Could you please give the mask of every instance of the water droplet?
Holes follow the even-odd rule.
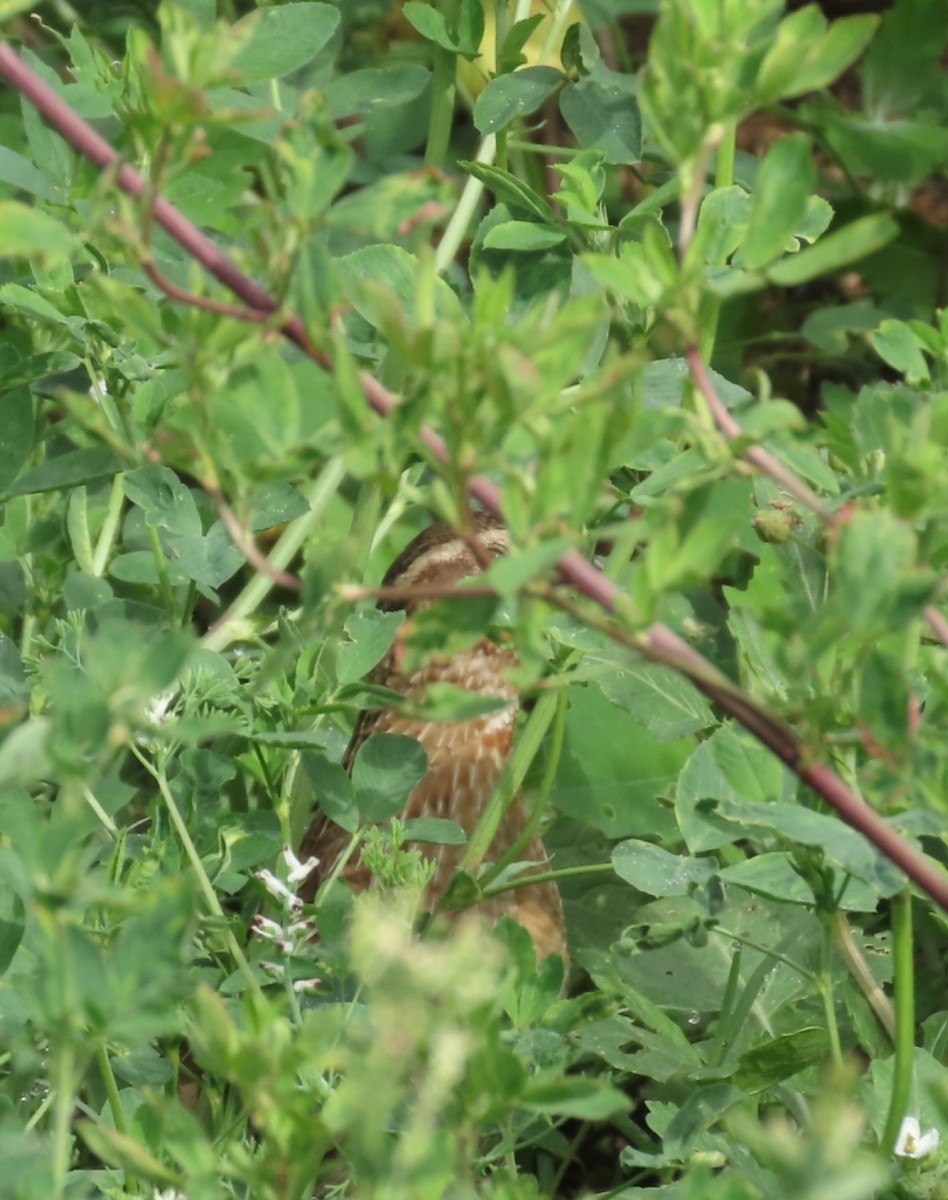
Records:
[[[688,1025],[695,1026],[700,1023],[700,1014],[696,1011],[691,1011],[686,1018]]]

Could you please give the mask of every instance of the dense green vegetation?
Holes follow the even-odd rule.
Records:
[[[622,0],[551,10],[553,66],[520,63],[536,21],[512,5],[500,12],[497,61],[476,60],[485,20],[479,0],[408,4],[399,23],[381,1],[42,5],[0,0],[4,32],[24,63],[146,178],[137,198],[64,141],[11,86],[0,97],[0,1196],[410,1200],[657,1196],[665,1200],[847,1200],[948,1195],[944,1158],[931,1131],[948,1130],[945,872],[948,792],[948,262],[944,168],[948,160],[948,13],[942,0],[898,0],[888,13],[827,20],[815,5],[786,14],[779,0],[665,0],[646,45]],[[489,574],[497,595],[436,602],[414,633],[418,654],[507,630],[521,654],[522,730],[499,804],[521,784],[538,807],[567,910],[572,963],[539,963],[519,926],[412,934],[424,873],[416,843],[457,837],[458,827],[392,821],[417,776],[417,747],[388,743],[352,783],[338,765],[358,711],[374,701],[363,679],[392,643],[397,625],[363,593],[431,514],[462,522],[478,475],[495,484],[515,547]],[[362,841],[380,886],[357,901],[337,885],[300,910],[292,853],[317,802]],[[170,233],[162,196],[276,300],[225,290]],[[517,883],[474,836],[455,902]],[[576,547],[620,589],[607,605],[561,581],[555,562]],[[833,809],[875,810],[917,883]],[[492,76],[476,97],[454,86],[458,56]],[[429,697],[433,720],[463,716],[471,699],[449,691]]]

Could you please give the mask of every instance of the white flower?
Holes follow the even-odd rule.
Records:
[[[283,937],[284,932],[283,927],[276,922],[257,913],[252,920],[252,926],[253,930],[258,936],[275,941]]]
[[[164,692],[152,699],[146,710],[145,716],[153,726],[158,726],[168,722],[169,712],[177,696],[176,690],[172,689]]]
[[[293,892],[268,869],[263,869],[254,873],[272,895],[283,902],[286,909],[293,911],[302,907],[302,902],[297,895]]]
[[[915,1159],[924,1158],[938,1147],[940,1140],[940,1135],[937,1129],[930,1129],[922,1136],[919,1121],[914,1117],[905,1117],[902,1123],[894,1150],[895,1155]]]
[[[293,988],[295,992],[301,992],[314,990],[321,986],[322,981],[318,978],[296,979],[293,984]]]
[[[288,869],[288,882],[294,884],[306,879],[319,862],[318,858],[312,856],[303,862],[298,859],[289,845],[284,845],[282,849],[282,855]]]

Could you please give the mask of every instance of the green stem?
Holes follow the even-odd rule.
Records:
[[[302,1027],[303,1019],[298,997],[290,971],[290,958],[285,956],[283,964],[284,970],[283,977],[284,987],[291,1016],[297,1029]]]
[[[171,583],[166,560],[160,541],[157,529],[149,524],[148,532],[157,571],[163,604],[170,618],[174,621],[175,611],[174,593]]]
[[[39,1126],[46,1114],[56,1101],[57,1094],[54,1090],[50,1089],[47,1094],[25,1123],[23,1127],[23,1132],[27,1134],[30,1133]]]
[[[611,862],[547,871],[540,873],[531,873],[489,888],[484,888],[483,897],[488,898],[510,891],[547,882],[557,882],[564,879],[610,873],[615,874],[615,870]]]
[[[454,51],[434,44],[433,59],[431,112],[424,161],[426,166],[444,167],[447,157],[454,117],[456,89],[457,57]],[[453,30],[457,23],[458,0],[439,0],[436,6],[444,18],[448,29]]]
[[[232,931],[228,919],[221,906],[169,786],[164,772],[152,764],[138,748],[133,746],[132,753],[156,782],[176,832],[194,872],[209,912],[222,923],[225,943],[238,968],[244,976],[251,994],[258,1000],[263,1000],[262,992],[247,958]]]
[[[496,165],[501,169],[506,171],[508,168],[508,142],[506,130],[500,130],[496,136]]]
[[[440,275],[446,270],[454,260],[460,246],[467,234],[468,228],[485,189],[482,182],[472,177],[467,180],[457,205],[437,249],[435,257],[436,269]],[[492,134],[482,139],[475,161],[487,165],[493,164],[496,156],[496,136]]]
[[[804,979],[812,983],[815,979],[814,974],[778,950],[771,949],[740,934],[729,931],[721,926],[714,926],[710,932],[740,943],[741,947],[745,947],[760,953],[768,958],[787,966]]]
[[[718,926],[710,931],[760,953],[763,959],[751,973],[740,996],[726,1008],[722,1004],[713,1046],[709,1055],[709,1061],[725,1062],[737,1043],[742,1028],[753,1010],[760,1025],[769,1035],[774,1036],[773,1030],[764,1010],[756,1001],[773,968],[773,960],[785,964],[805,978],[812,979],[812,975],[785,955],[801,935],[799,928],[792,930],[780,941],[775,949],[767,948]]]
[[[54,1197],[58,1200],[65,1195],[70,1164],[72,1140],[71,1129],[76,1078],[76,1062],[75,1049],[68,1031],[56,1051],[53,1084],[55,1095],[53,1114],[52,1158],[54,1185]]]
[[[320,885],[317,901],[317,910],[325,897],[329,894],[364,837],[368,827],[364,826],[351,835],[349,843],[343,853],[338,857],[331,873]]]
[[[716,165],[715,187],[730,187],[734,181],[734,171],[736,152],[736,126],[731,125],[718,146]]]
[[[846,964],[851,976],[857,984],[889,1036],[894,1040],[895,1036],[895,1016],[891,1003],[872,973],[864,956],[856,943],[844,911],[838,908],[835,914],[833,927],[836,944]]]
[[[486,887],[511,863],[517,860],[524,849],[536,833],[542,821],[555,780],[565,740],[566,721],[569,705],[567,689],[547,694],[542,698],[552,694],[555,705],[550,751],[543,778],[529,818],[521,833],[493,867],[483,876],[482,885]]]
[[[326,508],[336,495],[346,471],[341,456],[328,461],[320,475],[304,494],[310,506],[309,512],[289,523],[268,557],[268,561],[277,573],[286,568],[312,533],[322,522]],[[204,648],[219,652],[242,635],[241,623],[254,613],[275,584],[270,576],[257,572],[224,614],[202,640]]]
[[[85,486],[78,486],[70,492],[67,503],[67,526],[74,556],[78,565],[83,572],[92,574],[92,548],[88,514],[88,494]]]
[[[835,1067],[841,1067],[843,1058],[835,1007],[835,999],[832,981],[832,956],[834,944],[832,918],[832,914],[823,914],[822,921],[821,965],[815,979],[815,983],[823,1003],[825,1019],[830,1048],[830,1056]]]
[[[708,294],[701,301],[699,326],[701,331],[700,347],[704,361],[710,365],[714,353],[721,308],[721,302],[718,297]],[[733,186],[736,149],[736,127],[732,124],[718,146],[715,177],[715,185],[718,189]]]
[[[119,1092],[105,1043],[100,1043],[96,1049],[96,1059],[100,1074],[103,1080],[115,1128],[120,1133],[127,1133],[127,1126]]]
[[[119,527],[124,505],[124,490],[123,486],[124,474],[120,472],[114,476],[106,514],[95,549],[92,562],[92,574],[96,577],[101,577],[105,570]]]
[[[117,839],[119,832],[118,827],[109,815],[103,808],[88,786],[81,785],[81,794],[92,811],[113,840]]]
[[[717,1023],[717,1029],[719,1033],[724,1027],[736,1003],[740,984],[740,975],[743,951],[742,946],[738,943],[737,947],[733,954]],[[715,1046],[709,1057],[709,1061],[718,1066],[722,1065],[726,1056],[728,1047],[719,1035],[715,1040]]]
[[[459,866],[461,870],[476,871],[490,849],[504,814],[512,803],[523,782],[530,764],[536,756],[543,738],[556,712],[557,696],[552,693],[544,693],[537,702],[527,721],[490,800],[470,838]]]
[[[881,1144],[882,1153],[887,1156],[892,1154],[907,1110],[913,1077],[915,1029],[914,956],[911,891],[906,888],[892,898],[892,936],[894,973],[895,1035],[895,1057],[890,1106]]]

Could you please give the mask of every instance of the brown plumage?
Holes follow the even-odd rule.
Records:
[[[420,702],[429,683],[442,682],[511,701],[509,707],[471,720],[450,723],[416,720],[384,709],[362,712],[343,760],[349,770],[359,747],[372,733],[389,732],[415,737],[429,756],[427,773],[410,794],[404,817],[440,817],[457,821],[470,837],[494,790],[513,747],[517,692],[503,672],[517,662],[514,654],[486,638],[449,658],[432,657],[418,670],[408,676],[399,669],[399,641],[374,670],[369,679]],[[510,541],[503,525],[487,514],[475,515],[476,556],[471,542],[444,524],[433,525],[410,543],[386,574],[383,589],[399,588],[398,599],[382,598],[378,607],[390,610],[404,609],[408,618],[428,601],[431,589],[445,589],[482,570],[482,564],[507,550]],[[540,955],[566,952],[561,900],[556,885],[546,882],[519,888],[482,902],[472,910],[493,922],[508,914],[527,928]],[[304,837],[301,854],[317,856],[319,864],[304,886],[303,894],[307,899],[330,872],[350,837],[319,812]],[[437,871],[425,895],[425,908],[435,909],[459,863],[464,847],[421,845],[422,852],[437,862]],[[505,814],[492,847],[492,858],[499,859],[523,832],[528,814],[519,795]],[[356,857],[347,864],[341,876],[357,891],[368,887],[371,876]],[[534,835],[520,854],[522,860],[544,864],[547,857],[540,837]]]

